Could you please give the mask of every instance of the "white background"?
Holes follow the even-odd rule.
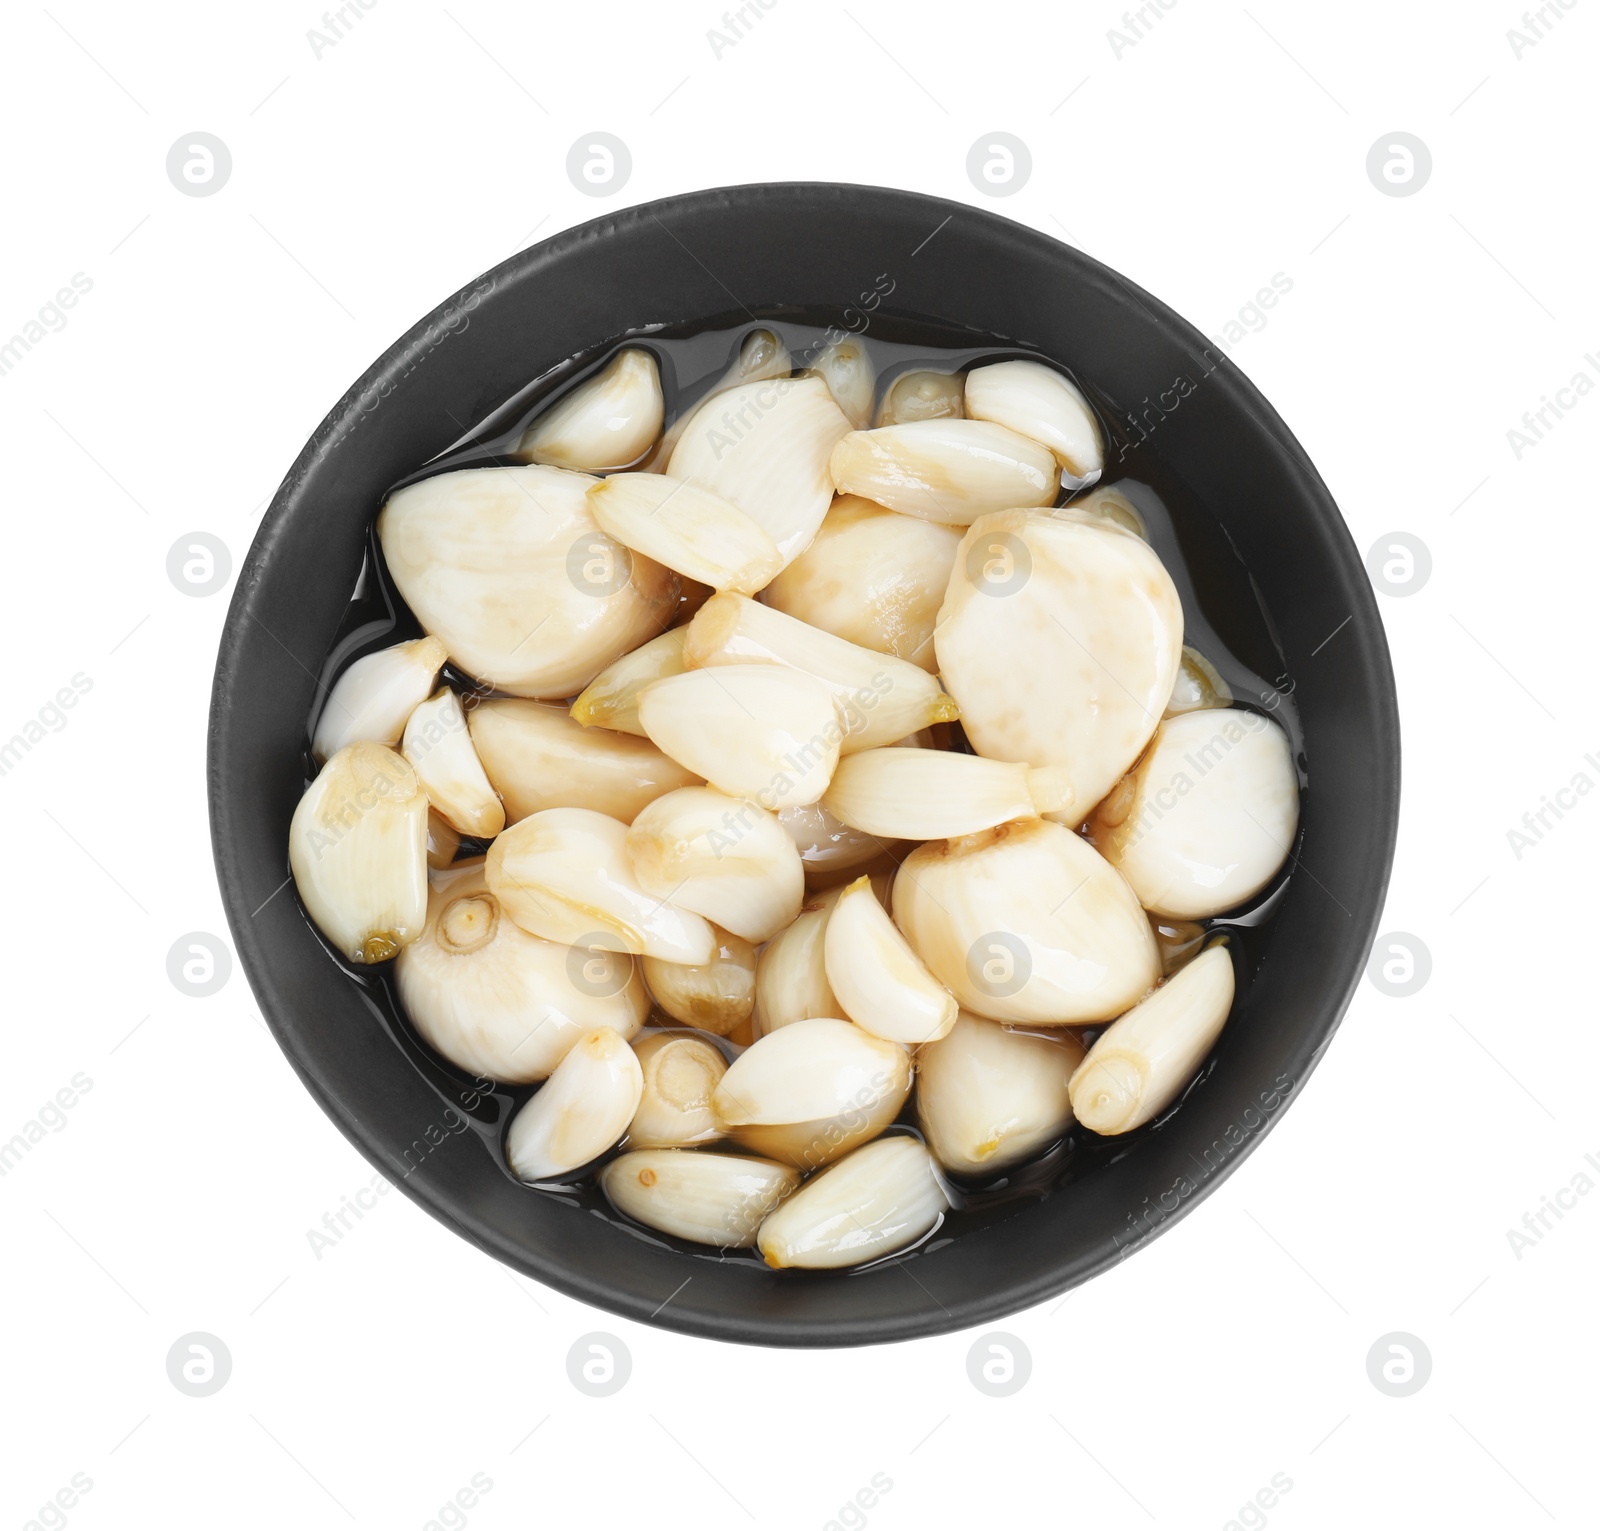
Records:
[[[22,1130],[79,1073],[92,1083],[0,1181],[5,1258],[0,1350],[0,1526],[25,1526],[78,1473],[93,1487],[42,1525],[423,1528],[478,1473],[493,1487],[445,1524],[825,1527],[877,1473],[893,1484],[855,1524],[1225,1527],[1279,1473],[1293,1488],[1242,1525],[1591,1524],[1600,1195],[1586,1195],[1518,1255],[1506,1233],[1599,1157],[1590,895],[1600,803],[1586,795],[1518,858],[1506,834],[1600,754],[1594,695],[1593,396],[1517,457],[1506,433],[1581,370],[1600,381],[1593,264],[1597,4],[1583,0],[1517,54],[1518,1],[1321,7],[1177,0],[1132,43],[1116,3],[941,8],[924,0],[778,1],[717,55],[718,2],[526,7],[380,0],[318,57],[315,2],[245,7],[55,3],[7,19],[0,343],[82,272],[93,288],[0,379],[6,636],[0,739],[26,726],[77,673],[93,688],[2,778],[9,956],[0,1140]],[[710,1344],[617,1321],[509,1274],[392,1192],[319,1259],[307,1235],[374,1173],[312,1104],[271,1039],[240,973],[211,999],[185,997],[167,979],[166,952],[187,931],[226,932],[207,845],[202,773],[210,674],[229,595],[186,596],[166,576],[168,548],[203,529],[241,558],[279,478],[333,400],[416,317],[513,250],[616,206],[703,186],[785,178],[895,184],[990,207],[1087,249],[1216,334],[1279,271],[1293,289],[1233,351],[1319,464],[1362,551],[1403,530],[1430,549],[1432,577],[1408,597],[1382,596],[1405,718],[1406,804],[1385,927],[1420,937],[1434,964],[1423,989],[1397,1000],[1364,981],[1333,1049],[1269,1141],[1191,1219],[1071,1297],[1005,1321],[1033,1356],[1028,1385],[994,1400],[968,1382],[970,1334],[853,1353],[784,1353]],[[599,129],[631,146],[632,178],[608,201],[579,194],[564,172],[569,146]],[[594,1400],[568,1382],[568,1347],[594,1329],[619,1336],[634,1359],[627,1387]],[[164,170],[169,146],[201,130],[227,143],[234,169],[216,196],[180,196]],[[1415,196],[1382,196],[1365,172],[1369,147],[1399,129],[1427,143],[1433,175]],[[167,1350],[192,1330],[219,1336],[233,1357],[226,1387],[194,1399],[168,1382]],[[1032,179],[1002,202],[967,179],[969,147],[1000,129],[1030,146]],[[1420,1337],[1433,1361],[1422,1390],[1393,1399],[1368,1380],[1368,1349],[1391,1330]]]

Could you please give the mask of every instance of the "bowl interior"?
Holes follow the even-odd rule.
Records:
[[[270,1026],[317,1100],[376,1167],[443,1222],[522,1272],[624,1316],[723,1339],[823,1346],[888,1341],[990,1321],[1088,1278],[1152,1237],[1218,1185],[1279,1117],[1332,1037],[1369,950],[1388,877],[1398,800],[1398,735],[1392,674],[1370,586],[1336,508],[1302,450],[1264,400],[1196,331],[1148,295],[1074,250],[993,215],[906,192],[798,184],[734,188],[667,200],[598,220],[520,254],[463,290],[400,340],[337,404],[284,480],[241,573],[219,656],[210,728],[209,793],[219,876],[238,952]],[[1105,478],[1174,476],[1219,524],[1253,581],[1271,628],[1250,657],[1265,686],[1249,703],[1271,709],[1292,695],[1309,772],[1297,855],[1228,1026],[1206,1071],[1175,1112],[1111,1160],[999,1219],[859,1272],[769,1272],[747,1261],[691,1259],[658,1239],[514,1185],[484,1149],[503,1103],[468,1090],[392,1040],[379,984],[353,984],[332,961],[292,897],[267,898],[285,878],[288,824],[303,783],[301,752],[328,652],[342,630],[381,495],[560,363],[643,326],[691,323],[730,309],[753,320],[782,308],[827,313],[870,336],[874,313],[925,316],[1046,353],[1094,385],[1125,438]]]

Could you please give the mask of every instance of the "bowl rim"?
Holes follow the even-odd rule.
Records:
[[[1158,329],[1192,355],[1216,356],[1213,345],[1194,325],[1122,275],[1067,243],[985,208],[904,189],[856,183],[791,181],[746,183],[683,193],[606,212],[518,251],[442,302],[386,348],[334,404],[295,459],[267,508],[237,578],[219,643],[208,722],[207,785],[213,853],[221,894],[238,956],[270,1031],[307,1090],[353,1146],[408,1197],[463,1239],[515,1270],[579,1301],[643,1324],[720,1340],[776,1346],[832,1347],[891,1342],[953,1332],[1020,1311],[1103,1273],[1149,1239],[1119,1248],[1102,1246],[1063,1258],[1047,1275],[924,1312],[790,1328],[782,1318],[664,1312],[591,1272],[574,1270],[556,1250],[539,1259],[499,1241],[491,1225],[472,1223],[427,1177],[395,1177],[372,1132],[331,1087],[313,1052],[299,1048],[281,1024],[270,996],[271,951],[257,936],[231,827],[235,811],[222,776],[222,757],[235,703],[234,684],[261,596],[261,571],[271,558],[311,471],[339,439],[372,391],[398,379],[414,346],[452,322],[470,293],[659,216],[741,204],[752,208],[823,199],[863,199],[926,211],[932,223],[958,216],[982,225],[985,238],[1061,262],[1074,282],[1095,286],[1116,303],[1138,306]],[[1395,854],[1400,792],[1400,733],[1396,685],[1378,604],[1344,518],[1305,450],[1261,392],[1225,353],[1210,366],[1205,381],[1251,419],[1298,492],[1297,515],[1314,518],[1353,607],[1352,624],[1365,641],[1378,689],[1372,702],[1370,822],[1379,830],[1350,949],[1368,949],[1376,935]],[[1295,1047],[1293,1101],[1342,1022],[1365,967],[1351,962],[1340,986],[1323,994],[1324,1025],[1305,1031]],[[1150,1238],[1177,1224],[1234,1172],[1276,1125],[1282,1110],[1273,1112],[1197,1191],[1162,1219]]]

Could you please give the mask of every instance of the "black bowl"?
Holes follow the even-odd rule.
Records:
[[[1363,969],[1382,906],[1395,840],[1399,784],[1398,715],[1388,651],[1368,580],[1337,508],[1305,453],[1259,392],[1187,322],[1115,273],[1053,239],[983,211],[904,191],[828,184],[773,184],[707,191],[612,213],[521,253],[451,299],[390,348],[330,412],[276,494],[240,575],[220,648],[209,726],[209,795],[218,875],[239,955],[269,1025],[312,1094],[364,1156],[443,1223],[518,1271],[619,1315],[721,1340],[821,1347],[900,1340],[993,1321],[1095,1276],[1193,1208],[1260,1143],[1328,1045]],[[773,1273],[751,1263],[694,1259],[512,1182],[444,1104],[321,943],[284,882],[289,821],[303,784],[302,753],[319,674],[346,611],[381,494],[550,367],[638,326],[783,306],[844,311],[891,273],[896,308],[1034,346],[1096,383],[1220,521],[1259,589],[1282,655],[1278,686],[1296,698],[1309,774],[1297,860],[1258,959],[1206,1076],[1169,1118],[1119,1158],[994,1222],[908,1258],[852,1273]]]

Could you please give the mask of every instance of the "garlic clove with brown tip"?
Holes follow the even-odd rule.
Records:
[[[1165,981],[1157,990],[1102,1032],[1071,1077],[1071,1101],[1079,1122],[1097,1133],[1115,1136],[1147,1123],[1173,1102],[1193,1077],[1220,1034],[1230,1012],[1235,988],[1233,962],[1226,945],[1212,946]]]
[[[917,1118],[933,1153],[947,1172],[965,1176],[990,1176],[1040,1155],[1069,1130],[1074,1120],[1068,1083],[1085,1054],[1081,1042],[1067,1029],[1050,1035],[1014,1030],[963,1011],[948,1035],[919,1050],[917,1068]]]
[[[423,931],[427,907],[428,799],[410,765],[395,751],[375,742],[360,742],[344,746],[329,759],[295,807],[289,834],[289,860],[298,893],[314,923],[341,955],[358,964],[389,960]]]
[[[460,700],[450,688],[444,688],[414,709],[405,727],[402,750],[428,794],[431,806],[463,834],[490,840],[505,827],[505,809],[487,777],[473,745]]]
[[[569,709],[571,717],[585,728],[598,727],[642,737],[645,733],[638,715],[638,697],[650,682],[684,672],[683,653],[686,628],[676,626],[610,664],[574,701]]]
[[[535,1183],[571,1173],[602,1155],[624,1135],[639,1105],[643,1087],[642,1069],[632,1048],[614,1029],[598,1028],[579,1037],[543,1085],[513,1116],[506,1138],[506,1160],[515,1175],[524,1182]]]

